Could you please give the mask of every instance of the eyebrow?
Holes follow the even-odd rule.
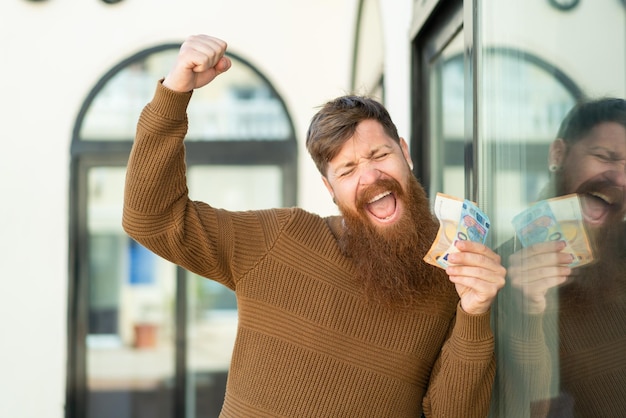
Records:
[[[387,150],[392,151],[393,147],[387,144],[383,144],[383,145],[371,150],[369,154],[366,158],[370,159],[373,157],[382,150]],[[337,171],[341,169],[350,168],[355,166],[359,164],[358,163],[357,160],[350,160],[342,164],[340,164],[335,171]]]

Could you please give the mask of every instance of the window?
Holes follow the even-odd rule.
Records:
[[[511,0],[414,0],[413,57],[413,160],[419,163],[416,169],[432,198],[439,191],[476,200],[490,217],[491,227],[488,244],[501,254],[509,270],[508,282],[491,311],[496,339],[497,374],[490,417],[571,416],[617,416],[625,409],[626,357],[621,348],[626,340],[626,299],[624,295],[624,217],[626,210],[621,193],[612,206],[594,199],[593,180],[625,177],[626,133],[626,106],[622,100],[626,95],[626,15],[623,1],[575,2],[522,2]],[[578,265],[575,257],[565,283],[557,285],[551,278],[557,276],[555,263],[550,264],[549,277],[542,276],[546,266],[524,256],[520,236],[525,232],[516,225],[515,217],[538,201],[572,193],[580,196],[585,203],[571,205],[591,217],[612,210],[616,219],[599,227],[589,223],[572,227],[573,216],[562,220],[555,212],[556,224],[568,242],[586,234],[594,251],[594,264]],[[612,110],[604,106],[592,117],[615,122],[611,136],[588,130],[574,138],[560,128],[569,111],[582,102],[616,96]],[[561,160],[553,157],[554,143],[563,151]],[[552,251],[540,261],[553,260],[557,251]],[[625,190],[619,180],[611,190]],[[610,153],[601,154],[593,144]],[[588,148],[575,147],[579,140]]]
[[[67,405],[68,417],[217,417],[222,404],[226,377],[237,324],[236,300],[232,292],[206,279],[195,276],[153,254],[127,236],[121,228],[122,200],[126,165],[140,111],[151,99],[158,79],[168,72],[180,45],[163,45],[140,52],[124,60],[105,75],[92,90],[79,113],[73,134],[72,149],[70,220],[70,270]],[[229,54],[234,63],[228,74],[218,78],[208,87],[196,91],[188,109],[189,129],[186,143],[190,197],[234,210],[296,205],[297,166],[295,133],[285,105],[267,80],[239,56]],[[226,186],[215,178],[228,179]]]
[[[435,18],[426,22],[414,40],[413,68],[417,77],[414,81],[413,108],[413,130],[411,146],[416,173],[431,199],[439,192],[461,197],[468,197],[470,192],[470,173],[473,168],[472,151],[473,147],[472,132],[473,124],[466,111],[471,110],[471,106],[467,106],[466,99],[471,93],[465,86],[470,86],[465,75],[467,62],[463,54],[465,38],[463,23],[463,6],[461,1],[453,1],[439,8]]]

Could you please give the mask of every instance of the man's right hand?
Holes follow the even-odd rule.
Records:
[[[188,92],[204,86],[212,81],[215,77],[228,70],[231,66],[231,60],[224,55],[227,48],[226,42],[220,39],[206,35],[192,35],[185,40],[180,49],[174,65],[169,73],[163,81],[163,86],[178,92]]]

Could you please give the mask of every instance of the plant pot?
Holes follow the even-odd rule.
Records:
[[[140,323],[134,325],[134,348],[155,348],[157,344],[157,325],[148,323]]]

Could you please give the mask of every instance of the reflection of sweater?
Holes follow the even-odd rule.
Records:
[[[592,265],[576,269],[569,283],[548,293],[548,306],[544,315],[525,315],[512,307],[522,306],[522,295],[510,287],[503,289],[498,296],[498,306],[499,354],[497,397],[500,402],[498,417],[578,417],[622,417],[626,415],[626,285],[624,249],[616,249],[615,253]],[[505,257],[512,251],[508,248],[499,252]]]
[[[623,260],[609,265],[605,262],[582,269],[577,283],[561,288],[559,292],[559,355],[561,392],[573,400],[574,417],[626,417],[626,282],[624,274],[626,264]],[[591,290],[588,286],[577,286],[582,280],[593,285]]]
[[[467,315],[458,306],[458,297],[451,285],[446,297],[426,297],[421,305],[409,308],[387,308],[365,302],[354,278],[354,265],[339,250],[337,242],[341,221],[338,217],[322,218],[297,208],[241,212],[220,210],[188,199],[186,188],[183,139],[186,132],[186,107],[192,94],[174,94],[159,83],[154,99],[144,110],[138,124],[137,136],[128,166],[123,223],[129,235],[161,256],[198,274],[218,281],[236,292],[239,312],[239,326],[222,413],[222,417],[419,417],[422,407],[426,416],[449,417],[486,417],[495,367],[489,315]]]

